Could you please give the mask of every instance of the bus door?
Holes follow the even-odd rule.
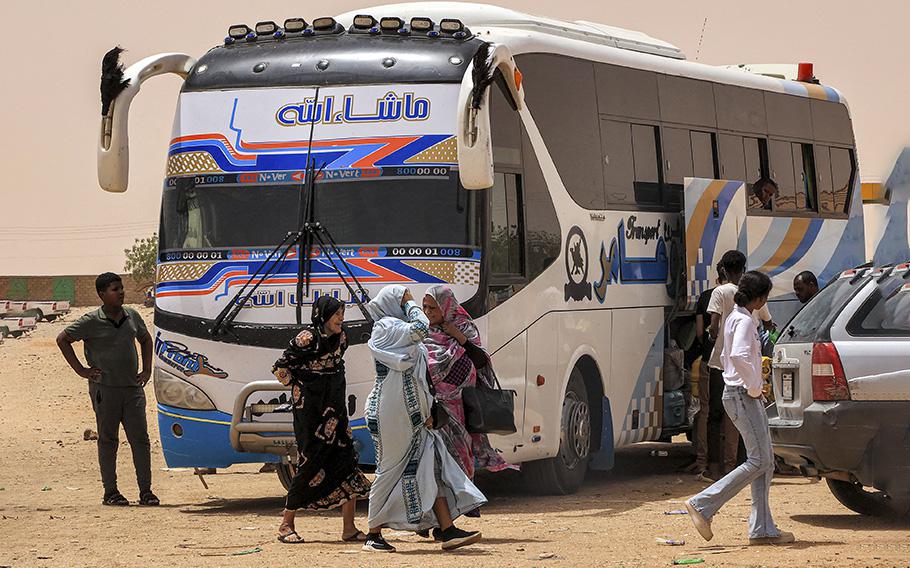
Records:
[[[684,197],[687,287],[687,301],[689,309],[693,309],[701,293],[714,286],[717,278],[716,264],[727,250],[736,249],[746,253],[746,184],[740,181],[719,180],[685,177],[684,182]]]

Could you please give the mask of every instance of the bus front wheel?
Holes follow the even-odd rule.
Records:
[[[522,463],[522,473],[528,486],[532,491],[543,494],[564,495],[576,492],[584,480],[590,455],[591,439],[591,419],[586,388],[580,371],[576,368],[571,375],[563,402],[559,450],[556,456],[546,459]]]

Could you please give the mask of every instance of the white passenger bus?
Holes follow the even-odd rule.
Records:
[[[588,469],[610,469],[616,448],[686,430],[685,385],[663,383],[663,353],[671,338],[685,346],[694,300],[715,279],[713,265],[728,248],[747,250],[750,266],[773,276],[772,313],[780,320],[796,310],[790,284],[796,272],[812,269],[822,282],[864,261],[863,222],[851,119],[842,94],[805,76],[801,82],[778,70],[724,68],[689,62],[678,48],[647,35],[594,23],[555,21],[484,5],[433,2],[373,7],[333,18],[233,26],[225,42],[197,60],[177,53],[150,57],[125,70],[131,82],[114,101],[102,124],[98,178],[107,191],[125,191],[128,179],[127,121],[130,104],[144,79],[169,72],[183,77],[163,187],[156,307],[155,387],[163,451],[170,466],[223,468],[239,462],[278,462],[283,482],[291,476],[293,440],[285,393],[269,373],[272,364],[295,331],[318,293],[354,300],[330,261],[335,257],[318,246],[311,255],[309,296],[298,296],[301,250],[297,245],[278,263],[270,252],[301,225],[308,165],[315,162],[313,217],[333,235],[345,263],[370,295],[386,284],[405,284],[418,300],[429,285],[448,284],[477,322],[502,385],[515,391],[516,434],[490,440],[541,492],[574,492]],[[357,309],[348,309],[347,398],[362,463],[375,459],[362,411],[376,372],[365,342],[371,328]],[[765,206],[750,195],[751,182],[772,177],[780,190]],[[214,323],[233,302],[242,305],[235,317]]]

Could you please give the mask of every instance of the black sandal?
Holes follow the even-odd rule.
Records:
[[[141,506],[159,506],[160,502],[159,498],[153,493],[149,491],[140,495],[139,504]]]
[[[104,496],[102,504],[108,506],[129,506],[129,501],[118,491]]]
[[[349,536],[342,535],[342,542],[365,542],[367,539],[367,535],[358,529],[356,532]]]
[[[301,544],[305,542],[303,538],[295,531],[292,531],[287,533],[278,535],[278,539],[281,543],[288,544]],[[296,540],[291,540],[291,536],[296,537]]]

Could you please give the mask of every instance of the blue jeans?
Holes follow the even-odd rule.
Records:
[[[749,396],[745,388],[726,385],[722,400],[725,410],[742,436],[747,452],[747,460],[721,479],[690,500],[691,505],[707,519],[711,519],[723,505],[738,494],[742,489],[751,484],[751,512],[749,524],[749,538],[776,537],[780,532],[773,521],[769,505],[769,492],[774,470],[774,461],[767,415],[762,401]]]

